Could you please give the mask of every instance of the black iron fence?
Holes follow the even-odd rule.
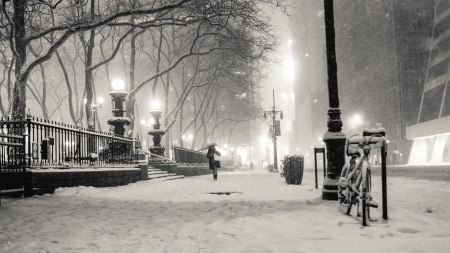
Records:
[[[8,192],[12,192],[23,191],[24,187],[26,167],[25,166],[25,151],[24,146],[27,135],[16,135],[4,134],[0,133],[0,206],[1,204],[1,196]]]
[[[208,163],[208,159],[206,157],[206,153],[183,148],[175,146],[173,146],[173,148],[174,160],[178,163]]]
[[[6,134],[25,135],[25,147],[26,167],[79,167],[96,166],[100,167],[109,166],[121,166],[138,163],[138,154],[134,149],[136,141],[128,138],[118,137],[111,134],[97,131],[93,132],[82,128],[52,121],[31,117],[21,120],[15,120],[5,119],[0,120],[0,133]]]

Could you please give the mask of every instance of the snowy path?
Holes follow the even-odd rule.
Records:
[[[218,182],[213,181],[211,175],[186,178],[181,180],[161,182],[157,181],[148,181],[115,188],[102,188],[82,187],[59,189],[54,194],[22,199],[3,199],[0,209],[0,252],[218,252],[356,252],[355,247],[371,252],[447,252],[450,247],[450,182],[423,181],[401,178],[389,178],[388,186],[389,221],[382,221],[381,208],[372,211],[372,217],[379,220],[368,227],[362,227],[354,211],[350,217],[342,214],[336,201],[321,201],[321,189],[314,189],[314,171],[306,171],[302,185],[286,185],[277,173],[269,173],[265,171],[220,173]],[[373,178],[374,197],[381,204],[380,179]],[[235,192],[228,195],[217,195],[210,192]]]

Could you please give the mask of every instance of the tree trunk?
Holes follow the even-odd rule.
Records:
[[[133,90],[135,87],[135,70],[136,48],[136,39],[142,32],[137,33],[136,35],[134,31],[133,32],[131,38],[130,44],[131,48],[130,63],[130,70],[129,90]],[[128,94],[128,100],[126,103],[126,110],[125,114],[131,121],[128,129],[132,129],[130,133],[126,133],[125,136],[132,137],[133,137],[133,133],[135,126],[135,120],[136,116],[135,107],[136,100],[134,94],[130,94],[129,96]],[[134,9],[136,5],[136,0],[133,0],[132,3],[131,7]],[[133,24],[135,18],[133,14],[131,17],[131,21]]]
[[[15,119],[21,118],[25,115],[26,107],[26,85],[29,74],[28,71],[23,72],[23,69],[26,65],[27,56],[26,53],[26,42],[24,41],[25,35],[25,12],[26,4],[27,0],[14,0],[14,12],[13,16],[14,28],[13,27],[14,35],[14,49],[13,51],[16,57],[15,66],[16,71],[14,76],[16,77],[13,94],[13,108],[12,117]]]
[[[130,74],[129,72],[130,78],[130,82],[129,87],[132,91],[135,87],[135,67],[136,45],[136,35],[132,34],[134,35],[131,38],[130,45],[131,43],[130,68]],[[135,106],[136,100],[134,94],[133,95],[129,95],[126,104],[126,115],[131,121],[129,127],[133,132],[134,129],[136,116],[135,114]],[[132,132],[131,132],[130,136],[127,134],[125,135],[132,138]]]
[[[95,46],[95,30],[91,28],[90,32],[90,36],[88,46],[86,54],[85,84],[86,96],[87,101],[85,105],[85,109],[88,129],[91,130],[95,130],[95,123],[93,117],[93,112],[92,108],[93,100],[93,80],[92,76],[93,72],[93,69],[91,69],[92,63],[93,50]],[[95,0],[91,0],[91,19],[94,19],[95,13]]]

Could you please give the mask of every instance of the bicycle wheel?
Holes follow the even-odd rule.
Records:
[[[367,163],[364,163],[363,166],[361,173],[362,173],[361,188],[361,209],[362,215],[361,213],[362,223],[363,226],[367,226],[367,221],[369,218],[369,207],[367,199],[367,191],[369,190],[369,186],[368,177],[370,176]]]

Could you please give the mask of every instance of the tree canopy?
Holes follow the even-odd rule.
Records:
[[[258,95],[255,91],[259,81],[259,70],[267,62],[277,42],[270,25],[270,18],[264,13],[263,8],[275,8],[283,6],[281,0],[110,0],[6,0],[1,2],[0,27],[0,63],[2,75],[0,79],[0,109],[2,114],[17,117],[25,115],[27,104],[31,100],[40,106],[44,118],[59,118],[66,121],[69,114],[72,123],[81,125],[85,116],[88,127],[95,125],[92,107],[95,103],[96,94],[109,89],[109,85],[118,72],[126,79],[128,94],[127,115],[134,121],[143,118],[142,105],[148,96],[164,98],[166,132],[176,125],[179,135],[189,128],[198,133],[202,132],[204,140],[214,131],[239,122],[255,119],[258,112]],[[130,131],[136,130],[138,124],[133,124]]]

